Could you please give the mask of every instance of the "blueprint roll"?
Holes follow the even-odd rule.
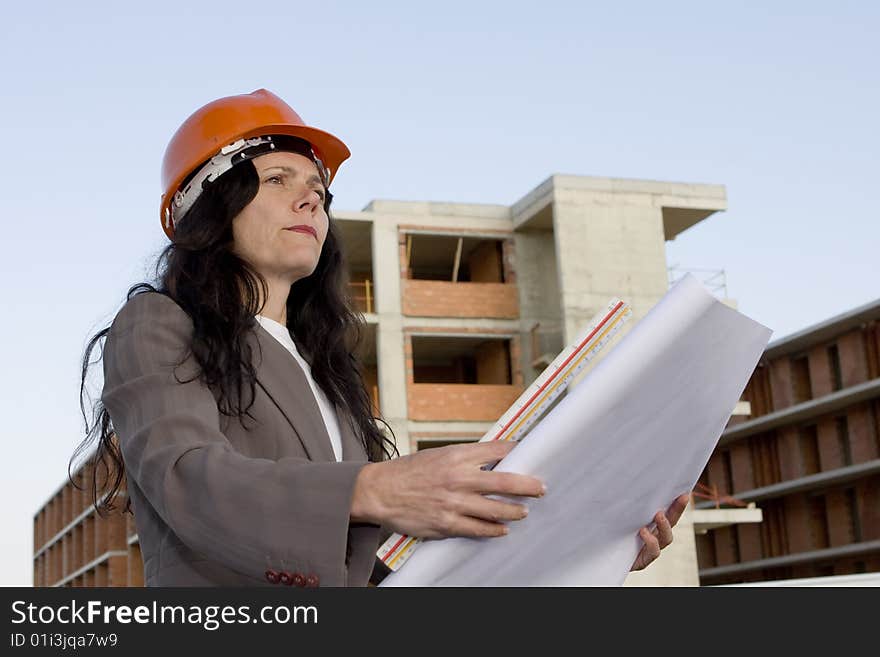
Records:
[[[380,586],[621,586],[642,544],[637,532],[679,495],[692,491],[769,340],[772,331],[716,299],[690,274],[681,279],[541,421],[494,470],[531,474],[547,484],[546,496],[526,501],[531,511],[525,519],[510,523],[508,536],[488,539],[451,538],[424,542],[401,568],[384,579]]]

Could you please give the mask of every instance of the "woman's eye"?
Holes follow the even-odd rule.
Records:
[[[272,182],[274,181],[281,182],[281,176],[276,175],[268,178],[263,182]]]
[[[324,201],[325,199],[325,193],[323,189],[315,189],[315,190],[318,194],[321,200]]]

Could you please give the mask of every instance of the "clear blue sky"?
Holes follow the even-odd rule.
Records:
[[[373,198],[512,203],[553,173],[724,184],[730,208],[682,235],[668,247],[669,264],[726,270],[729,294],[745,313],[775,330],[775,339],[880,296],[877,261],[880,227],[877,204],[880,100],[880,9],[872,2],[707,3],[703,2],[471,2],[310,3],[150,2],[120,14],[119,3],[7,3],[0,12],[1,109],[0,180],[3,201],[2,322],[2,395],[4,457],[0,543],[0,584],[31,584],[32,515],[64,479],[67,460],[83,429],[77,406],[79,364],[86,338],[112,318],[130,284],[141,279],[164,241],[157,219],[160,157],[172,132],[191,111],[213,98],[267,87],[283,97],[307,120],[344,138],[354,153],[334,182],[335,208],[358,211]]]

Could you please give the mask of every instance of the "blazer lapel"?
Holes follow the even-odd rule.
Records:
[[[257,382],[273,401],[285,417],[298,437],[310,460],[317,461],[336,461],[329,436],[314,395],[303,371],[292,355],[270,334],[257,322],[253,332],[254,339],[250,342],[256,362],[256,370]]]
[[[337,406],[336,410],[340,431],[342,447],[342,460],[349,461],[368,461],[366,452],[360,440],[356,437],[351,418],[346,411]]]

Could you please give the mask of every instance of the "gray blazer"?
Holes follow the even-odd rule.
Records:
[[[142,293],[132,298],[115,317],[105,344],[103,401],[109,413],[121,447],[148,586],[276,586],[281,585],[366,586],[373,567],[380,529],[376,526],[350,523],[349,514],[355,479],[368,458],[354,432],[348,415],[338,409],[344,460],[337,462],[317,403],[305,377],[292,355],[258,324],[246,338],[253,349],[257,379],[254,403],[244,429],[237,418],[220,415],[214,391],[192,378],[199,372],[193,356],[175,368],[187,351],[192,331],[191,318],[169,297],[156,293]]]

